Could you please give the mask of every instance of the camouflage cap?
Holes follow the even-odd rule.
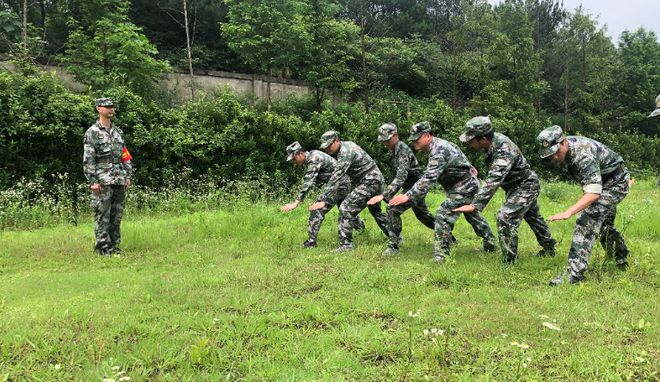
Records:
[[[340,138],[337,132],[333,130],[328,130],[330,131],[327,131],[321,136],[319,149],[323,150],[325,149],[329,146],[336,140]]]
[[[475,138],[483,136],[493,131],[491,120],[488,116],[478,116],[471,119],[466,123],[464,132],[459,138],[461,142],[467,142]]]
[[[387,141],[393,137],[397,132],[397,128],[395,124],[391,123],[385,123],[378,128],[378,141],[382,142]]]
[[[95,106],[100,107],[105,107],[114,106],[113,100],[109,98],[102,97],[95,100]]]
[[[652,112],[649,114],[648,118],[654,117],[660,115],[660,96],[659,94],[656,98],[656,109]]]
[[[431,126],[429,122],[425,121],[414,124],[411,128],[410,131],[410,135],[408,139],[409,142],[415,141],[420,138],[423,134],[432,132],[431,131]]]
[[[556,125],[544,129],[538,136],[537,139],[538,143],[539,141],[540,149],[539,153],[542,158],[546,158],[554,154],[558,151],[560,145],[564,139],[564,135],[562,130],[560,126]]]
[[[286,161],[291,161],[296,154],[304,150],[298,141],[293,142],[293,143],[286,147],[287,156]]]

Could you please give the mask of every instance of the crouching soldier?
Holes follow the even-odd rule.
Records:
[[[304,201],[308,193],[313,186],[320,186],[325,185],[330,178],[336,167],[337,161],[328,155],[318,150],[305,151],[297,141],[286,147],[287,157],[287,161],[292,162],[297,166],[306,166],[306,172],[302,186],[295,201],[287,204],[281,207],[281,212],[287,212],[296,208]],[[310,212],[308,228],[308,238],[301,246],[308,248],[316,247],[319,230],[326,214],[336,205],[340,205],[350,191],[350,179],[346,176],[339,180],[338,189],[335,198],[329,198],[324,207]],[[364,224],[358,216],[356,216],[354,222],[356,230],[361,231],[365,229]],[[341,209],[339,219],[341,222]]]

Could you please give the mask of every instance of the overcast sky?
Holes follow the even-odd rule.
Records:
[[[660,36],[660,0],[562,0],[566,9],[572,12],[581,5],[588,13],[597,18],[599,27],[607,25],[607,34],[611,37],[613,42],[617,45],[619,34],[625,30],[633,31],[642,26],[646,29],[655,32],[656,36]],[[490,3],[497,4],[501,0],[489,0]]]

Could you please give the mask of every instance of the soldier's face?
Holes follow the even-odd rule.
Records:
[[[298,152],[292,159],[292,163],[293,161],[294,165],[300,166],[304,164],[305,160],[305,154],[302,152]]]
[[[473,138],[466,143],[470,146],[472,150],[477,151],[487,148],[486,146],[487,142],[487,139],[482,137],[483,138]]]
[[[429,151],[430,143],[432,139],[431,135],[428,133],[424,133],[424,134],[417,139],[417,140],[412,142],[413,148],[418,151],[422,151],[427,152]]]
[[[557,152],[549,157],[552,162],[556,164],[562,164],[565,160],[566,155],[568,150],[568,144],[566,139],[564,139],[562,143],[561,143]]]
[[[399,140],[398,134],[394,134],[390,139],[386,141],[382,141],[382,143],[386,149],[393,150]]]
[[[340,145],[340,141],[339,140],[335,140],[333,143],[328,146],[325,150],[326,153],[330,155],[335,155],[339,149]]]
[[[115,107],[113,106],[98,106],[96,108],[99,114],[100,115],[106,118],[110,118],[114,117],[115,111]]]

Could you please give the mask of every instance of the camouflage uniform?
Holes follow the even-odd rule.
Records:
[[[423,198],[437,181],[444,187],[446,198],[436,212],[435,223],[435,259],[440,260],[449,255],[452,238],[452,231],[459,214],[451,211],[456,208],[471,203],[479,188],[479,184],[475,176],[471,173],[472,166],[462,151],[454,144],[434,136],[430,148],[428,165],[423,175],[406,194],[412,201],[417,201]],[[466,219],[471,225],[475,233],[483,239],[485,248],[494,246],[495,238],[487,222],[478,212],[464,214]],[[418,139],[421,135],[416,127],[421,124],[415,124],[411,130],[409,141]],[[422,129],[430,132],[430,124]]]
[[[348,174],[354,187],[339,207],[340,217],[338,228],[339,233],[340,249],[353,249],[352,233],[356,216],[367,206],[367,202],[371,197],[381,194],[383,190],[384,180],[383,176],[373,159],[359,146],[353,142],[347,141],[341,141],[337,155],[337,165],[329,180],[323,193],[319,198],[319,201],[328,202],[336,199],[339,193],[343,178]],[[368,206],[370,212],[385,235],[388,235],[387,218],[382,212],[379,204]],[[339,137],[336,132],[326,132],[322,137],[321,150],[327,147]]]
[[[133,172],[131,161],[129,160],[122,163],[122,152],[126,148],[123,132],[113,124],[108,128],[104,128],[98,121],[85,132],[84,139],[83,170],[89,185],[97,183],[102,186],[101,191],[98,195],[92,191],[91,205],[95,215],[95,234],[96,244],[95,249],[102,252],[115,249],[121,241],[120,226],[124,207],[125,187]],[[97,106],[105,106],[113,101],[106,99],[101,99],[97,101]]]
[[[335,169],[337,161],[329,155],[317,150],[312,150],[306,153],[305,162],[306,172],[302,186],[297,198],[300,202],[304,201],[309,190],[315,185],[319,186],[327,183]],[[308,229],[309,243],[316,243],[321,225],[327,213],[336,205],[340,205],[344,200],[350,191],[351,182],[349,178],[346,176],[340,180],[335,198],[329,198],[326,202],[325,207],[310,212]],[[364,229],[364,225],[359,216],[355,216],[354,226],[359,230]],[[341,221],[341,210],[340,208],[339,221]]]
[[[411,149],[404,142],[399,141],[392,151],[391,168],[395,169],[396,173],[394,178],[383,194],[383,198],[387,203],[401,188],[405,194],[421,177],[422,171],[417,159]],[[401,215],[407,210],[411,208],[417,219],[430,229],[434,229],[435,223],[435,218],[429,211],[426,205],[424,196],[414,201],[412,200],[397,206],[388,206],[387,210],[389,225],[389,237],[390,241],[389,246],[394,249],[398,248],[402,226]],[[390,139],[393,135],[385,134],[379,137],[379,141],[385,141]],[[389,125],[394,126],[394,132],[396,132],[396,127],[392,124],[387,124],[383,126]]]
[[[538,242],[544,250],[539,253],[553,254],[556,241],[552,239],[548,225],[540,214],[537,201],[540,190],[540,185],[538,177],[532,170],[518,147],[505,135],[498,133],[494,133],[490,146],[486,153],[485,162],[489,169],[485,182],[472,203],[478,212],[483,210],[500,186],[506,191],[506,199],[497,215],[497,224],[500,247],[505,261],[512,262],[517,258],[518,238],[518,229],[523,219],[527,222],[534,233]],[[461,137],[461,141],[466,142],[478,137],[486,135],[493,131],[489,117],[475,117],[466,124],[466,132]]]
[[[572,280],[577,281],[582,280],[597,234],[603,247],[609,255],[615,257],[616,264],[624,268],[627,264],[627,258],[629,251],[621,234],[614,226],[617,206],[629,192],[629,184],[630,174],[623,161],[622,157],[598,141],[583,137],[573,136],[564,137],[561,128],[556,125],[543,131],[538,138],[541,148],[541,157],[547,157],[553,155],[564,138],[568,140],[568,150],[564,162],[571,175],[581,183],[584,192],[599,194],[599,199],[583,210],[577,219],[572,242],[568,257],[568,270]]]

